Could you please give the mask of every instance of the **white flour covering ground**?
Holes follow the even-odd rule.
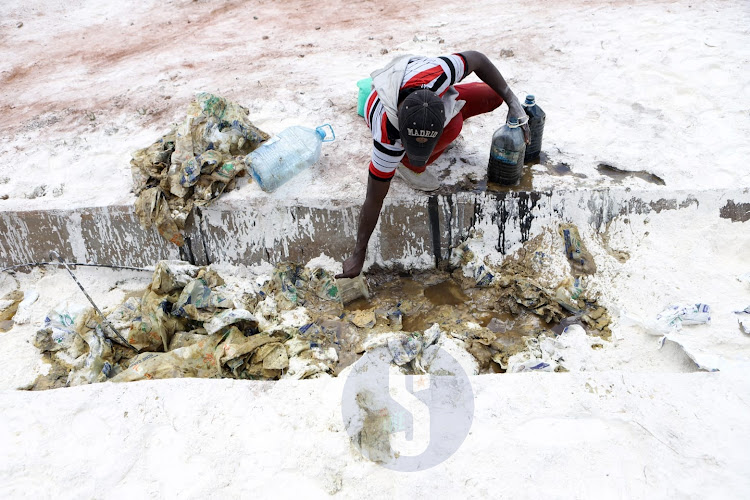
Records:
[[[337,132],[337,141],[325,145],[321,162],[269,196],[252,183],[230,194],[221,203],[243,205],[250,196],[321,206],[344,202],[357,204],[364,196],[371,139],[362,119],[356,115],[357,81],[398,55],[412,53],[433,55],[471,49],[483,51],[497,64],[518,96],[532,92],[548,115],[543,148],[554,162],[562,161],[587,178],[535,176],[535,188],[600,185],[612,182],[595,171],[601,161],[630,170],[647,170],[661,177],[671,189],[750,186],[750,173],[743,165],[749,153],[750,43],[745,28],[750,22],[750,11],[742,1],[612,3],[520,1],[507,8],[491,0],[468,2],[425,0],[415,10],[393,0],[361,5],[335,0],[324,7],[310,0],[225,3],[174,1],[121,2],[117,7],[95,0],[53,3],[13,0],[5,1],[0,37],[8,49],[0,65],[0,199],[3,210],[65,208],[132,203],[129,157],[134,149],[148,146],[184,116],[187,105],[197,91],[215,92],[249,108],[253,123],[271,134],[295,124],[311,127],[328,121]],[[468,120],[459,140],[434,167],[444,175],[453,161],[446,182],[485,175],[491,134],[504,121],[506,106],[492,114]],[[412,194],[399,181],[390,196]],[[644,181],[630,178],[625,184],[644,186]]]
[[[318,205],[359,202],[364,195],[370,140],[356,110],[356,81],[397,55],[478,49],[495,60],[517,94],[534,93],[548,115],[544,151],[589,178],[535,176],[534,188],[584,187],[608,181],[594,170],[600,161],[661,176],[669,188],[750,187],[745,160],[750,152],[748,8],[735,2],[593,4],[581,2],[516,2],[512,9],[487,0],[423,2],[418,10],[398,8],[388,2],[377,4],[394,17],[381,27],[375,4],[288,2],[237,3],[220,6],[207,2],[12,2],[5,3],[0,38],[10,49],[0,63],[0,199],[1,210],[67,208],[132,202],[128,159],[132,150],[149,145],[181,117],[195,91],[214,91],[248,107],[255,124],[272,134],[289,125],[331,123],[338,134],[318,164],[270,196],[248,183],[219,202],[240,207],[250,196]],[[750,234],[746,225],[687,209],[617,219],[608,227],[608,246],[586,226],[579,229],[600,270],[591,283],[607,306],[647,320],[673,302],[704,302],[712,306],[712,324],[684,328],[670,337],[702,363],[720,372],[697,372],[684,351],[673,343],[658,351],[658,338],[615,316],[612,342],[574,359],[586,372],[488,375],[470,378],[476,397],[473,430],[457,453],[436,468],[413,474],[395,473],[363,460],[350,445],[339,414],[343,378],[299,382],[251,383],[226,380],[176,380],[96,385],[37,393],[21,392],[45,367],[30,342],[48,310],[61,301],[87,302],[65,271],[38,269],[16,276],[21,291],[40,294],[24,311],[27,321],[0,335],[0,497],[258,497],[327,496],[362,497],[410,495],[420,497],[745,497],[750,491],[750,428],[748,424],[750,340],[740,332],[732,310],[750,305],[750,287],[736,277],[749,272]],[[454,158],[447,181],[484,173],[491,134],[504,117],[504,109],[468,122],[459,141],[436,166],[444,173]],[[76,274],[100,307],[112,307],[150,282],[151,273],[78,268]],[[254,269],[224,267],[249,288],[272,269],[267,265]],[[12,277],[0,273],[0,295],[18,286]],[[389,196],[411,197],[411,191],[396,181]],[[330,270],[340,264],[322,255],[314,261]],[[631,257],[621,265],[609,250],[627,251]],[[551,261],[550,281],[566,262]],[[555,233],[544,236],[546,245],[563,244]],[[625,185],[650,187],[630,178]]]

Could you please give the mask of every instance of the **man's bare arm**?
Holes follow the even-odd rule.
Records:
[[[355,277],[360,274],[363,266],[370,237],[378,221],[384,198],[387,194],[390,186],[390,181],[378,181],[369,176],[366,198],[363,204],[360,214],[356,245],[353,253],[343,264],[343,272],[335,277],[338,278],[350,278]]]
[[[514,116],[518,118],[525,118],[526,114],[521,103],[509,87],[503,76],[493,63],[482,53],[477,51],[467,51],[461,53],[467,64],[467,74],[474,73],[500,96],[508,106],[509,110],[509,116]],[[526,141],[528,144],[529,138],[529,129],[527,125],[523,126]]]

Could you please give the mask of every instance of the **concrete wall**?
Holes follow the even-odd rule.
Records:
[[[185,259],[202,265],[214,262],[254,264],[262,260],[277,262],[289,259],[304,263],[322,253],[337,259],[344,259],[354,247],[360,205],[325,208],[271,204],[265,199],[250,200],[242,211],[231,211],[219,204],[196,211],[188,220],[185,246],[180,249],[161,239],[155,230],[142,230],[131,206],[114,206],[65,211],[21,211],[0,213],[0,268],[30,262],[49,261],[49,250],[57,250],[66,261],[134,266],[148,266],[161,259]],[[478,229],[502,253],[509,252],[547,225],[563,221],[589,225],[598,231],[614,218],[631,214],[659,213],[666,210],[706,210],[741,225],[750,221],[750,189],[691,192],[619,189],[536,192],[492,192],[425,195],[403,200],[388,200],[372,238],[369,253],[376,263],[386,266],[428,267],[449,259],[450,249]]]

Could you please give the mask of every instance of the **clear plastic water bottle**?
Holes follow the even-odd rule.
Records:
[[[546,119],[546,115],[542,109],[536,104],[534,95],[527,95],[523,105],[526,113],[529,118],[528,124],[530,129],[530,142],[526,148],[524,162],[526,163],[538,160],[540,156],[542,143],[543,132]]]
[[[523,167],[526,146],[523,131],[517,117],[511,117],[508,122],[494,133],[492,140],[488,169],[488,181],[506,185],[516,185],[520,180]]]
[[[298,126],[289,127],[267,141],[245,157],[245,164],[251,171],[254,179],[264,191],[269,192],[273,191],[293,177],[316,162],[320,158],[322,142],[332,142],[335,138],[334,131],[328,123],[314,129]]]

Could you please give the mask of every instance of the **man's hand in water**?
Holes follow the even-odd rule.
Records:
[[[336,279],[343,278],[352,278],[357,276],[361,273],[363,266],[365,258],[364,252],[360,255],[356,253],[344,261],[343,266],[343,272],[335,276]]]

